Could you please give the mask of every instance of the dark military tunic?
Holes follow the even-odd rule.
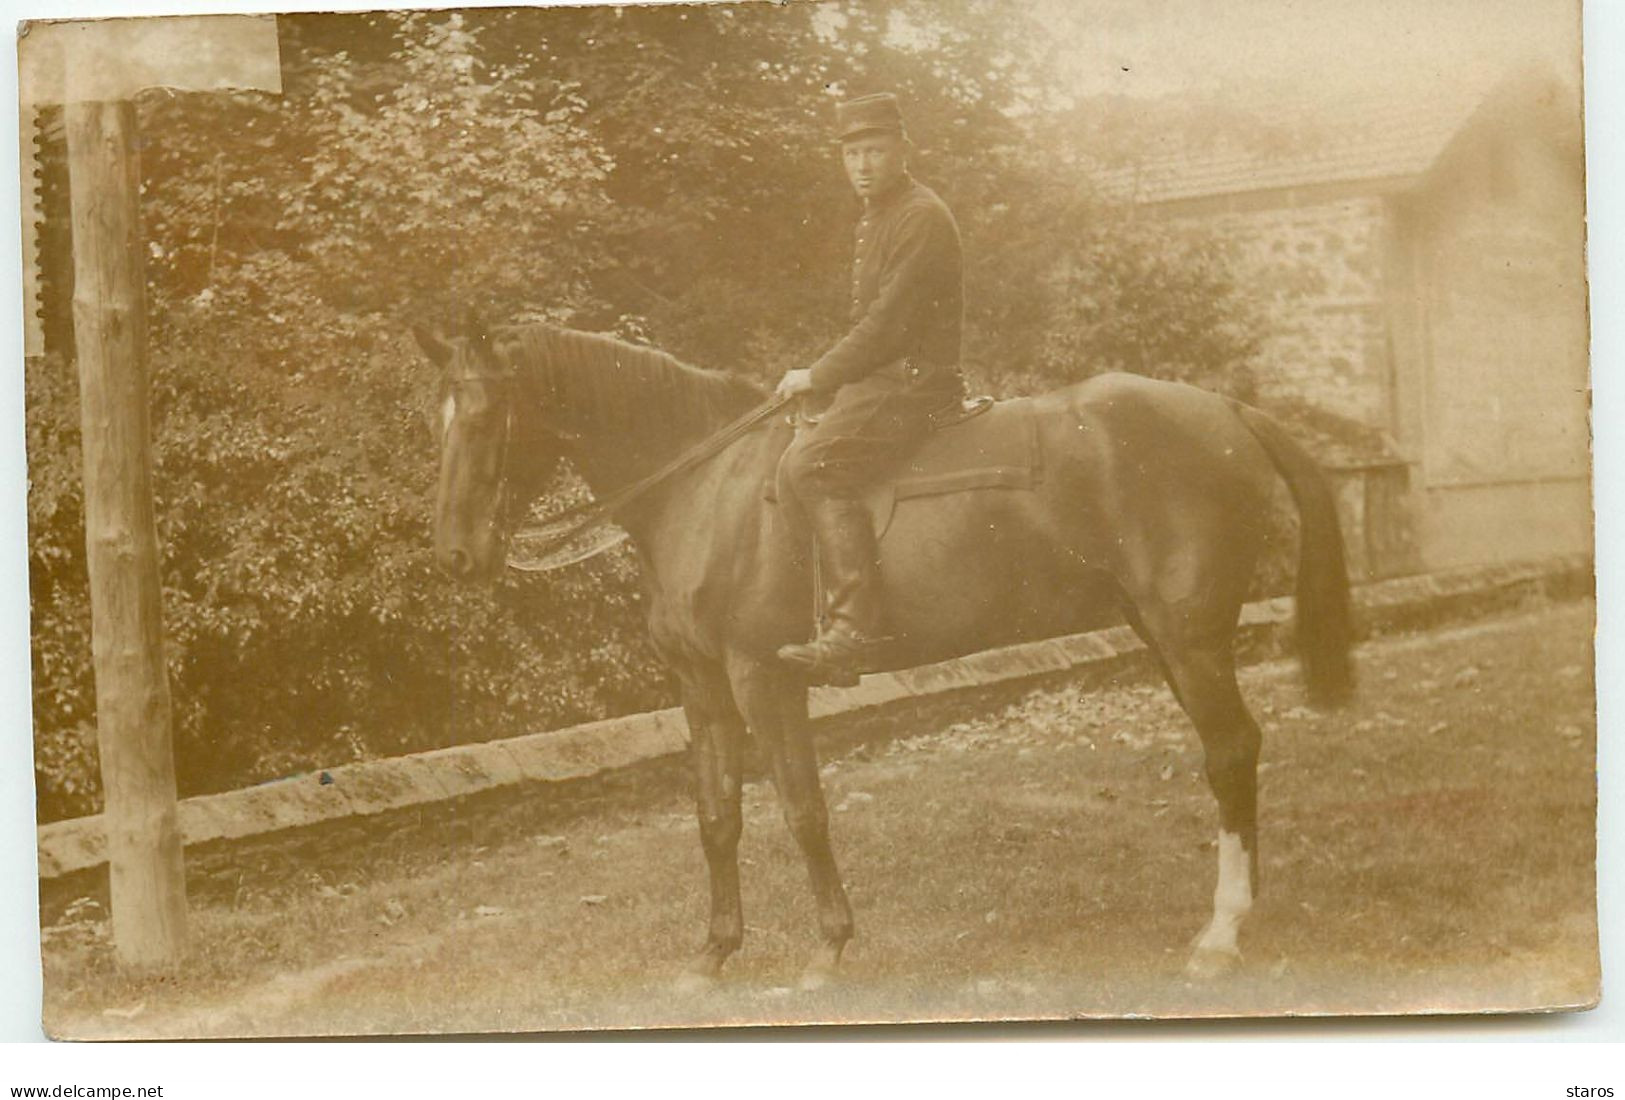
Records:
[[[815,387],[828,391],[863,378],[880,367],[909,357],[922,367],[957,368],[960,356],[963,303],[962,257],[958,228],[950,211],[933,191],[904,175],[892,191],[871,201],[856,228],[852,288],[852,330],[811,367]]]
[[[931,414],[960,398],[964,388],[958,371],[963,317],[962,257],[958,228],[949,209],[934,192],[905,175],[891,191],[870,201],[856,229],[852,289],[852,329],[810,368],[816,395],[833,398],[812,429],[801,433],[785,458],[785,474],[803,500],[857,495],[927,435]]]

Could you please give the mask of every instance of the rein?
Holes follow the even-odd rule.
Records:
[[[626,533],[611,527],[616,513],[648,495],[651,491],[721,452],[789,405],[794,397],[774,397],[749,411],[686,450],[654,472],[618,490],[602,499],[573,507],[541,523],[515,532],[512,540],[525,543],[526,558],[517,560],[510,551],[508,567],[521,572],[546,572],[593,557],[624,540]]]

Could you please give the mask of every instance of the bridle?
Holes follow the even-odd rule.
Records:
[[[460,389],[472,385],[501,388],[503,401],[502,424],[498,446],[497,516],[504,527],[503,536],[512,526],[513,517],[509,514],[513,496],[511,489],[510,463],[515,413],[513,387],[516,375],[510,370],[502,373],[481,373],[466,371],[446,378],[446,388],[452,399],[454,411],[458,406],[457,395]],[[444,432],[449,435],[450,427],[449,423]]]
[[[788,406],[794,398],[774,396],[686,450],[654,472],[600,499],[569,508],[521,533],[538,544],[535,552],[541,564],[530,566],[511,565],[524,571],[545,571],[584,559],[581,555],[568,552],[566,548],[578,540],[612,524],[617,513],[672,478],[700,464],[750,432]],[[499,512],[506,540],[518,535],[509,509],[514,497],[510,490],[510,460],[515,413],[515,372],[510,368],[500,373],[467,371],[447,378],[448,389],[455,395],[457,386],[473,384],[507,386],[499,458]],[[547,423],[546,430],[565,442],[579,440],[579,434]],[[613,545],[616,540],[600,542],[600,549]]]
[[[795,398],[774,396],[677,455],[659,469],[601,498],[572,507],[524,530],[511,532],[514,539],[528,542],[526,562],[510,558],[509,567],[524,572],[545,572],[591,558],[622,541],[627,533],[614,526],[618,515],[668,482],[708,460],[777,415]]]

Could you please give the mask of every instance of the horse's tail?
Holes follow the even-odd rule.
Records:
[[[1338,511],[1330,485],[1316,462],[1277,422],[1256,409],[1233,401],[1233,407],[1262,447],[1291,492],[1300,515],[1300,548],[1296,594],[1296,640],[1309,697],[1315,705],[1327,707],[1345,703],[1353,693],[1354,675],[1350,652],[1353,635],[1350,589]]]

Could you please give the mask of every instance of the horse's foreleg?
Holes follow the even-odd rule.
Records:
[[[737,851],[742,829],[741,790],[744,725],[721,670],[681,675],[683,704],[690,731],[696,807],[701,842],[708,865],[711,907],[706,944],[686,968],[678,984],[683,988],[701,988],[714,980],[728,957],[740,946],[744,934]]]
[[[765,661],[740,655],[730,658],[729,671],[737,702],[769,761],[787,823],[806,860],[819,915],[821,945],[803,973],[803,988],[822,987],[834,976],[843,948],[854,932],[851,910],[830,845],[827,813],[807,713],[806,687],[802,680]]]

